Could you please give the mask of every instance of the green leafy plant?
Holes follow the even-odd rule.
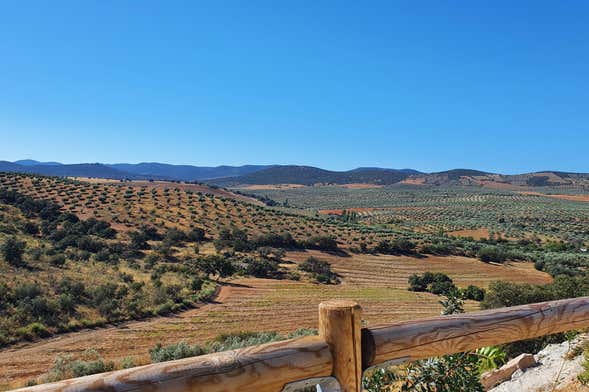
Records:
[[[507,354],[501,347],[495,346],[487,346],[489,347],[478,348],[475,352],[479,358],[478,367],[481,374],[487,371],[495,369],[503,365],[505,362]]]

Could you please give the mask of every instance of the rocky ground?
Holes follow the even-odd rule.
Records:
[[[559,344],[551,344],[534,356],[539,364],[525,370],[516,370],[513,374],[510,380],[505,382],[490,390],[492,392],[550,392],[554,391],[565,392],[589,391],[589,388],[584,386],[577,382],[577,375],[583,371],[582,362],[585,360],[582,354],[570,359],[570,354],[575,346],[576,347],[589,339],[589,335],[581,335],[572,341]]]

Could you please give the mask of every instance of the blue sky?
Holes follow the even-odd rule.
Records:
[[[100,1],[3,1],[0,7],[0,161],[27,158],[67,162],[129,162],[152,161],[206,165],[258,163],[305,164],[338,170],[360,166],[407,167],[430,171],[464,167],[511,173],[548,169],[589,172],[589,12],[589,1],[349,1],[232,1]]]

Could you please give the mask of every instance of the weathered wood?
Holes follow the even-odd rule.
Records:
[[[130,369],[95,375],[27,388],[18,391],[37,392],[41,391],[54,392],[103,391],[159,391],[224,392],[236,391],[243,392],[276,392],[281,390],[285,384],[311,377],[323,377],[330,376],[332,372],[332,358],[330,350],[324,339],[320,337],[307,337],[298,339],[280,342],[172,361],[148,365]]]
[[[362,369],[361,334],[361,309],[358,303],[353,301],[337,300],[324,302],[319,305],[319,335],[325,339],[331,350],[333,359],[333,376],[338,380],[342,392],[361,392],[361,386]]]
[[[578,298],[505,308],[399,323],[381,327],[371,327],[363,330],[363,368],[389,361],[402,362],[471,350],[481,347],[512,342],[565,331],[589,327],[589,297]]]

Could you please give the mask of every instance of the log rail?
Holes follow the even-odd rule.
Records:
[[[339,381],[342,392],[360,392],[361,371],[368,367],[390,361],[397,363],[470,350],[485,346],[502,344],[550,334],[589,327],[589,297],[578,298],[425,319],[360,329],[361,309],[357,303],[350,301],[326,301],[319,306],[319,336],[296,339],[144,366],[20,389],[19,392],[135,391],[220,392],[234,391],[279,392],[289,383],[310,378],[333,376]]]

